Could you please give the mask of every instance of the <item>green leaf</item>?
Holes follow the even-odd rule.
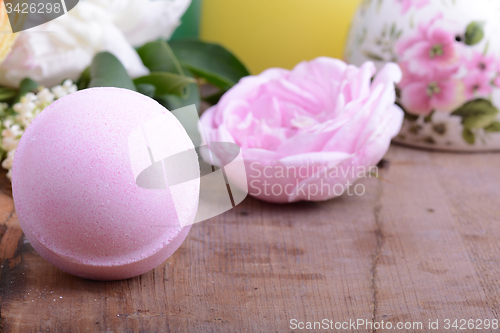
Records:
[[[112,54],[108,52],[102,52],[95,55],[90,68],[91,79],[89,87],[112,87],[123,88],[132,90],[136,90],[134,83],[128,75],[126,70],[119,60]]]
[[[494,121],[494,122],[484,128],[486,132],[500,132],[500,122],[496,121]]]
[[[200,102],[201,98],[200,97],[199,90],[196,84],[190,84],[187,88],[187,98],[183,98],[175,95],[169,94],[157,97],[156,100],[162,105],[169,110],[175,110],[187,106],[194,104],[199,111],[200,106]]]
[[[499,111],[489,100],[483,99],[477,99],[466,103],[461,107],[452,113],[452,115],[461,116],[463,126],[467,129],[479,128],[483,128],[488,126],[495,121]]]
[[[17,94],[13,102],[13,104],[18,103],[24,95],[25,95],[30,92],[37,92],[40,85],[37,82],[29,78],[26,78],[21,81],[19,89]]]
[[[154,85],[145,83],[141,83],[143,84],[138,84],[136,87],[138,92],[152,98],[155,94],[156,92],[156,88]]]
[[[155,95],[159,96],[167,94],[171,94],[183,97],[187,96],[186,85],[197,82],[192,78],[171,73],[159,72],[154,72],[149,75],[138,78],[134,80],[135,85],[144,84],[150,84],[156,87],[156,91]]]
[[[476,137],[475,139],[475,134],[469,129],[465,128],[462,133],[462,135],[465,141],[470,144],[472,145],[475,143]]]
[[[221,46],[216,44],[212,44],[196,40],[178,40],[170,42],[170,46],[180,62],[182,66],[188,69],[196,75],[205,79],[214,85],[224,90],[228,89],[238,82],[241,78],[250,75],[249,71],[246,68],[233,54]]]
[[[190,83],[186,88],[186,94],[185,98],[170,94],[155,97],[157,101],[169,110],[175,110],[187,106],[194,104],[199,111],[200,107],[201,98],[199,86],[195,83]],[[188,70],[185,74],[190,77],[194,77]]]
[[[75,83],[77,86],[79,91],[80,90],[88,88],[91,80],[91,77],[90,66],[87,66],[79,78]]]
[[[154,41],[146,44],[137,50],[138,53],[145,66],[152,72],[168,72],[182,75],[184,74],[181,66],[178,60],[169,45],[164,41]]]
[[[18,92],[17,89],[10,88],[6,87],[0,87],[0,102],[2,102],[10,100],[17,96]]]
[[[476,21],[470,23],[467,27],[465,35],[465,41],[464,41],[466,45],[475,45],[479,43],[484,37],[484,22]]]

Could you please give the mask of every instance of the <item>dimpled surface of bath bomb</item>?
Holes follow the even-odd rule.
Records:
[[[12,173],[12,186],[16,212],[25,235],[38,253],[55,266],[68,273],[84,278],[100,280],[114,280],[134,277],[155,268],[173,254],[187,236],[197,211],[200,179],[176,186],[175,191],[168,187],[161,189],[147,189],[136,185],[137,175],[156,161],[194,147],[184,128],[173,115],[154,100],[133,91],[115,88],[93,88],[77,92],[56,101],[36,117],[23,136],[16,151]]]

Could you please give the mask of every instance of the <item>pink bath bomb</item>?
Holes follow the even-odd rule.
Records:
[[[12,186],[16,212],[25,235],[41,256],[65,272],[88,279],[113,280],[130,278],[151,270],[172,255],[187,236],[197,211],[199,194],[199,179],[160,189],[148,189],[137,185],[137,176],[156,162],[160,163],[169,156],[194,148],[192,141],[178,120],[154,100],[133,91],[115,88],[93,88],[74,93],[55,102],[41,113],[26,130],[16,151],[12,173]]]

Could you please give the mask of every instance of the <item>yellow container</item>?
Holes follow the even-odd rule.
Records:
[[[319,56],[326,56],[341,58],[348,30],[351,20],[360,0],[204,0],[202,9],[201,32],[201,38],[206,41],[220,43],[235,53],[248,67],[253,74],[259,73],[266,68],[273,67],[291,68],[300,61],[312,59]]]

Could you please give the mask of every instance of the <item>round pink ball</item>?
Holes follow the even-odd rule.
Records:
[[[133,91],[115,88],[94,88],[76,92],[53,103],[36,118],[23,135],[16,152],[12,173],[12,187],[16,211],[22,228],[26,236],[38,253],[61,270],[80,277],[99,280],[113,280],[130,278],[149,271],[164,261],[176,251],[186,237],[197,211],[199,192],[199,180],[177,186],[175,192],[169,189],[145,189],[136,184],[137,173],[152,164],[146,144],[177,151],[183,151],[195,148],[179,121],[169,112],[154,100]],[[160,118],[166,121],[167,126],[157,133],[149,133],[144,127],[146,123],[153,124]],[[143,137],[136,140],[132,133],[142,133]],[[170,142],[162,142],[166,134]]]

